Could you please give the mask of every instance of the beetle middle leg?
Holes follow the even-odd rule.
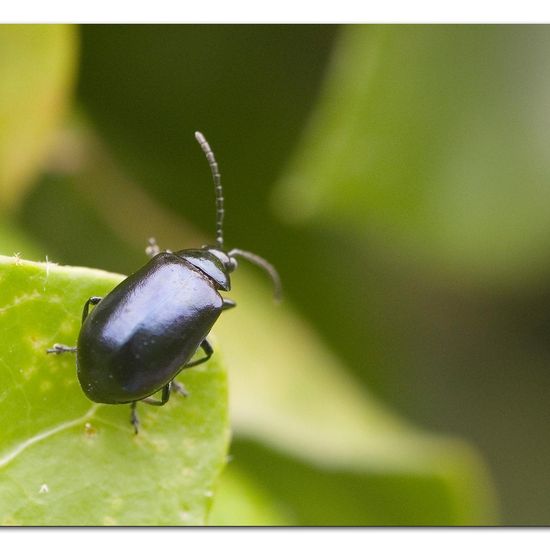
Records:
[[[141,401],[150,405],[158,406],[162,406],[166,404],[170,397],[171,382],[163,387],[162,392],[161,399],[156,399],[152,397],[147,397],[141,400]]]

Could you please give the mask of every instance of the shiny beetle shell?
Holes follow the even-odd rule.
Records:
[[[223,300],[215,287],[214,281],[202,271],[184,259],[172,253],[159,253],[143,267],[123,281],[92,310],[84,321],[78,341],[77,362],[78,378],[85,393],[93,401],[104,403],[124,403],[138,401],[156,392],[168,384],[188,362],[207,335],[222,311]]]

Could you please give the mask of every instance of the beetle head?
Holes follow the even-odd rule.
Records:
[[[218,248],[209,246],[202,246],[202,250],[206,250],[211,254],[218,258],[223,265],[226,272],[229,273],[233,272],[238,266],[237,260],[224,251]]]
[[[200,249],[188,249],[175,252],[175,254],[193,265],[200,270],[211,279],[219,290],[229,291],[231,287],[230,275],[238,266],[235,256],[239,256],[249,261],[265,270],[271,278],[274,285],[274,293],[276,301],[280,301],[281,295],[281,285],[279,275],[273,266],[263,258],[250,252],[239,249],[233,249],[228,252],[223,251],[216,247],[210,246],[204,246]]]

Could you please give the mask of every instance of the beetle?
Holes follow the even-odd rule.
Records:
[[[195,137],[207,159],[215,186],[216,206],[216,244],[198,249],[186,249],[174,252],[160,250],[154,238],[150,240],[146,252],[150,257],[148,263],[124,280],[105,297],[92,296],[84,303],[81,327],[76,347],[57,343],[46,352],[52,354],[75,353],[78,379],[85,394],[91,400],[98,403],[131,405],[130,421],[137,435],[139,423],[136,407],[138,402],[159,406],[166,404],[174,391],[187,396],[184,386],[173,379],[183,370],[204,363],[213,355],[213,349],[207,338],[212,327],[222,312],[235,306],[235,302],[219,294],[231,290],[230,274],[238,267],[237,257],[243,258],[264,269],[273,281],[276,299],[280,300],[281,286],[279,275],[273,266],[260,256],[241,249],[225,251],[223,234],[224,200],[219,168],[211,148],[201,132],[196,132]],[[203,357],[192,359],[200,347],[203,352]],[[162,391],[160,399],[152,396]]]

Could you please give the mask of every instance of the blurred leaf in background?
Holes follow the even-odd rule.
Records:
[[[160,27],[155,25],[88,25],[81,28],[83,49],[79,93],[81,100],[115,156],[122,162],[129,176],[135,178],[163,204],[190,219],[205,231],[210,232],[214,215],[204,158],[196,154],[196,144],[192,137],[195,130],[201,130],[213,144],[225,177],[231,175],[232,185],[225,185],[226,199],[232,207],[227,214],[228,231],[235,240],[244,232],[239,220],[240,212],[247,210],[254,228],[263,227],[262,233],[269,231],[262,223],[267,209],[265,198],[297,141],[302,127],[316,97],[336,30],[335,26],[241,25],[168,25]]]
[[[495,472],[508,521],[515,523],[548,523],[550,464],[541,458],[550,454],[547,432],[550,383],[548,333],[550,322],[550,247],[550,163],[548,154],[550,29],[545,26],[449,26],[406,26],[348,27],[341,37],[322,96],[292,163],[279,185],[273,204],[283,218],[347,235],[351,244],[345,257],[364,256],[366,269],[363,273],[353,265],[358,287],[366,289],[356,307],[379,319],[377,325],[394,334],[378,370],[359,360],[359,349],[351,363],[364,378],[377,381],[380,390],[410,416],[439,429],[449,429],[474,439],[486,453]],[[333,303],[326,316],[345,319],[344,312]],[[364,326],[349,330],[359,345]]]
[[[255,483],[245,474],[233,465],[229,465],[224,472],[222,482],[217,490],[209,520],[209,525],[216,526],[286,526],[296,524],[296,519],[286,508],[284,504],[276,501],[272,494],[268,494],[259,484]]]
[[[495,500],[488,474],[476,453],[462,442],[449,438],[432,436],[413,427],[389,411],[369,392],[359,386],[340,362],[296,315],[288,304],[276,309],[270,302],[270,292],[242,273],[235,273],[233,295],[239,307],[220,321],[215,330],[229,367],[231,394],[231,414],[236,438],[232,446],[233,465],[246,471],[261,488],[271,493],[275,502],[284,503],[284,508],[298,525],[465,525],[494,524],[496,520]]]
[[[546,240],[550,230],[550,157],[547,153],[550,117],[548,110],[550,32],[547,27],[451,26],[383,26],[369,29],[358,27],[348,29],[332,62],[333,69],[303,143],[281,186],[276,205],[283,217],[304,221],[316,218],[398,247],[408,256],[416,255],[431,265],[453,271],[456,277],[471,277],[477,285],[484,278],[491,287],[511,278],[521,285],[529,277],[548,274],[550,255]]]
[[[65,25],[0,25],[0,132],[0,206],[14,208],[42,166],[50,148],[55,131],[61,122],[73,87],[77,58],[77,32],[73,27]]]

